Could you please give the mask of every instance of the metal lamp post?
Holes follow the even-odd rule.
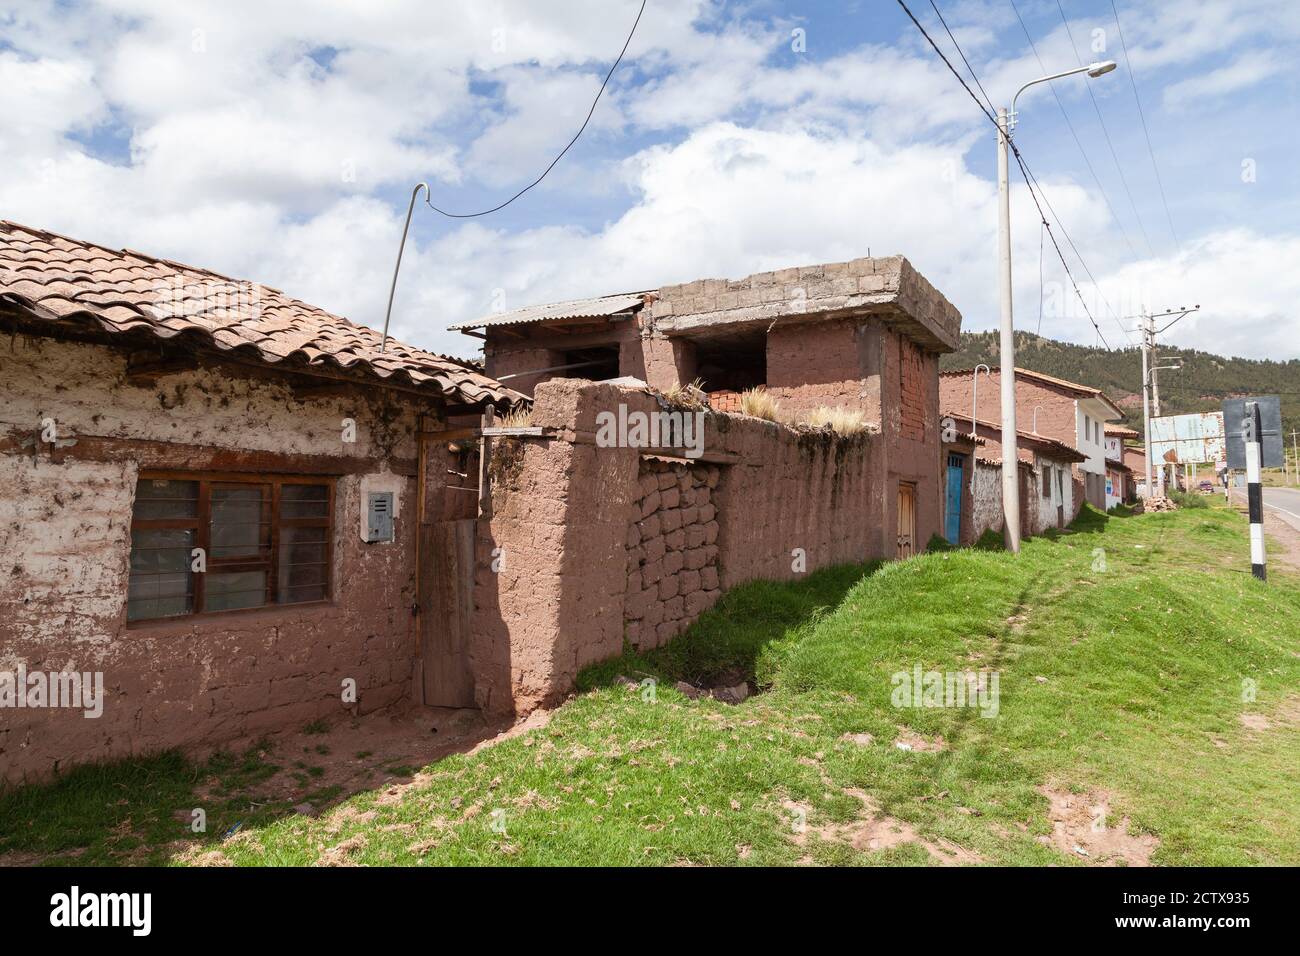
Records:
[[[1015,389],[1015,350],[1013,333],[1012,282],[1009,187],[1009,137],[1016,124],[1016,99],[1030,86],[1083,72],[1093,79],[1116,69],[1115,61],[1103,61],[1035,79],[1021,87],[1012,99],[1011,109],[999,108],[997,116],[998,127],[999,245],[999,276],[1001,313],[1000,334],[1001,351],[1000,372],[1002,418],[1002,479],[1005,543],[1008,550],[1018,554],[1020,548],[1020,531]]]

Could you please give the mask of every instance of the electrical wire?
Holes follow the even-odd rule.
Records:
[[[1040,220],[1052,241],[1053,246],[1080,303],[1093,326],[1108,349],[1109,345],[1083,297],[1043,210],[1036,192],[1036,179],[1031,179],[1032,175],[1027,168],[1020,151],[1009,133],[1004,133],[995,116],[986,109],[957,70],[909,8],[905,0],[897,0],[898,3],[950,71],[958,80],[984,116],[1005,136],[1009,148],[1016,160],[1039,214]],[[1084,268],[1088,270],[1067,232],[1067,238]]]
[[[982,85],[949,27],[935,0],[930,0],[930,4],[936,14],[970,74],[982,94],[991,111],[996,114],[996,109],[991,99]]]
[[[1114,147],[1107,127],[1101,113],[1100,108],[1090,83],[1084,87],[1091,101],[1109,151],[1115,164],[1115,166],[1149,252],[1154,258],[1154,251],[1148,234]],[[1067,18],[1060,0],[1055,0],[1077,61],[1080,67],[1085,65],[1079,53]]]
[[[1134,259],[1140,258],[1127,232],[1093,166],[1057,91],[1054,82],[1049,82],[1048,86],[1052,93],[1068,129],[1092,178],[1103,198],[1109,211]],[[1025,22],[1014,0],[1009,0],[1032,51],[1044,74],[1048,73]]]
[[[426,191],[425,203],[434,211],[448,218],[466,219],[488,215],[506,207],[542,182],[551,171],[583,134],[610,80],[620,64],[630,44],[646,6],[646,0],[642,0],[641,6],[620,52],[604,79],[581,126],[572,138],[536,179],[499,204],[479,211],[460,213],[448,211],[432,203]]]
[[[1154,152],[1138,91],[1122,28],[1114,0],[1110,1],[1126,65],[1148,149],[1167,221],[1176,245],[1181,253],[1181,242],[1175,229]]]

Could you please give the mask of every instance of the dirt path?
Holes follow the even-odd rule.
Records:
[[[1267,538],[1267,560],[1271,563],[1276,561],[1286,565],[1288,570],[1300,572],[1300,530],[1282,514],[1266,505],[1264,509],[1264,527]],[[1232,506],[1243,516],[1248,515],[1245,492],[1233,491]]]

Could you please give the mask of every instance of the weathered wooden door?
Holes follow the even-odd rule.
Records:
[[[900,482],[898,492],[898,534],[897,557],[901,559],[912,556],[915,552],[916,518],[915,512],[916,488],[914,484],[909,482]]]
[[[472,617],[476,521],[471,518],[430,522],[420,526],[421,572],[418,584],[424,703],[429,706],[450,707],[475,707],[474,684],[469,662],[470,628]]]

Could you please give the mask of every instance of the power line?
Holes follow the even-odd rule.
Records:
[[[956,40],[935,0],[930,0],[931,5],[966,67],[986,101],[991,112],[996,113],[995,107],[971,65]]]
[[[971,97],[981,112],[996,128],[1000,129],[995,115],[980,102],[962,76],[955,69],[944,53],[940,49],[903,0],[896,0],[917,28]]]
[[[1051,204],[1044,189],[1032,171],[1028,169],[1027,165],[1019,151],[1015,149],[1016,157],[1028,184],[1032,180],[1031,197],[1033,190],[1037,189],[1048,209],[1060,228],[1074,254],[1088,277],[1102,302],[1126,338],[1131,344],[1132,340],[1128,331],[1102,291],[1100,285],[1086,263],[1060,217]],[[1044,221],[1050,234],[1051,226]],[[1081,294],[1079,294],[1080,301],[1083,302]],[[1041,206],[1039,210],[1041,217],[1042,213]],[[1085,302],[1084,309],[1088,311]],[[1090,311],[1088,318],[1092,319]],[[1066,267],[1067,275],[1070,270]]]
[[[1149,253],[1154,257],[1154,251],[1140,213],[1133,198],[1130,188],[1118,158],[1095,96],[1090,85],[1084,85],[1094,108],[1108,148],[1133,211]],[[1057,5],[1073,50],[1076,54],[1076,59],[1080,66],[1084,66],[1060,0],[1056,0]]]
[[[393,273],[381,340],[380,352],[385,352],[396,287],[405,244],[417,195],[423,188],[425,203],[436,212],[448,218],[465,219],[479,217],[496,212],[512,203],[541,182],[577,141],[585,130],[605,89],[627,50],[634,35],[646,5],[646,0],[642,0],[638,13],[620,52],[604,79],[581,126],[570,141],[541,173],[538,177],[509,198],[493,207],[471,213],[452,213],[431,203],[428,183],[419,183],[413,189]]]
[[[1140,258],[1127,232],[1093,166],[1057,91],[1054,83],[1049,81],[1048,85],[1085,164],[1100,192],[1112,217],[1119,229],[1124,240],[1135,260]],[[1009,0],[1032,51],[1043,72],[1048,73],[1025,22],[1014,0]]]
[[[634,35],[646,5],[646,0],[642,0],[637,16],[619,54],[604,79],[581,126],[573,137],[537,178],[506,200],[492,207],[480,211],[465,213],[450,212],[431,203],[426,190],[425,202],[430,208],[444,216],[451,218],[473,218],[490,214],[507,206],[536,186],[543,180],[577,141],[585,130],[613,74],[620,64]]]
[[[903,0],[897,0],[900,6],[939,56],[951,73],[955,76],[983,114],[1006,139],[1010,150],[1016,159],[1043,224],[1080,303],[1093,326],[1108,349],[1110,348],[1078,287],[1035,192],[1036,179],[1031,182],[1031,174],[1028,170],[1019,149],[1010,135],[1003,132],[995,116],[986,110],[969,86]],[[1075,246],[1066,233],[1076,256],[1087,272],[1087,267]]]
[[[1127,69],[1152,165],[1168,224],[1176,245],[1181,253],[1181,243],[1174,226],[1152,144],[1137,88],[1133,71],[1115,2],[1111,0],[1112,9],[1121,43]]]

